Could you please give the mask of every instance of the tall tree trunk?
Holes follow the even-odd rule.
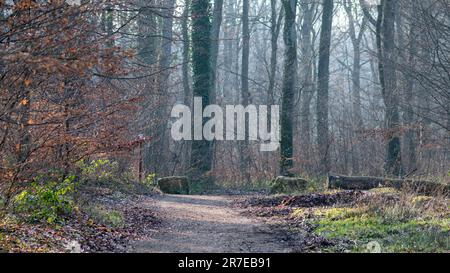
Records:
[[[141,5],[139,9],[139,16],[137,20],[138,30],[138,55],[141,60],[146,64],[150,65],[155,63],[157,58],[157,40],[155,37],[155,29],[157,26],[156,18],[149,6],[152,2],[148,3],[144,0],[140,0]]]
[[[354,10],[351,1],[347,0],[343,2],[344,8],[347,14],[349,26],[349,33],[353,48],[353,65],[351,73],[352,75],[352,115],[353,119],[352,126],[352,138],[356,140],[357,130],[362,130],[364,126],[361,107],[361,94],[360,96],[361,88],[361,42],[366,28],[367,18],[363,17],[360,27],[359,33],[356,32],[356,25],[357,23],[353,15]],[[352,173],[357,175],[360,171],[360,149],[358,141],[352,143]]]
[[[202,98],[203,105],[210,105],[211,74],[211,52],[210,54],[211,44],[210,36],[211,28],[211,24],[209,14],[209,0],[192,0],[192,5],[191,9],[192,17],[192,52],[193,74],[193,96]],[[190,176],[195,183],[199,183],[205,186],[210,186],[211,180],[207,173],[211,170],[212,162],[212,147],[210,141],[196,139],[192,141],[190,167]],[[206,120],[202,119],[202,125],[204,125]]]
[[[333,7],[333,0],[323,0],[323,5],[322,24],[320,38],[320,40],[318,74],[317,107],[316,106],[317,116],[317,142],[320,162],[319,171],[320,174],[328,174],[330,170],[330,149],[328,113],[329,113],[329,78],[330,76],[329,69],[332,27]]]
[[[176,0],[167,0],[164,2],[162,27],[161,54],[159,64],[160,75],[159,92],[159,105],[157,111],[158,119],[160,120],[158,129],[159,135],[159,144],[155,146],[157,147],[156,155],[158,155],[159,164],[158,165],[157,172],[165,176],[170,175],[171,169],[169,165],[171,156],[170,143],[171,139],[170,137],[170,132],[167,125],[166,118],[170,113],[169,105],[170,103],[170,97],[168,93],[169,84],[169,80],[171,72],[172,53],[173,33],[174,7]]]
[[[217,65],[219,45],[220,31],[222,22],[223,4],[223,0],[214,0],[214,8],[212,20],[211,39],[211,66],[212,74],[211,79],[212,83],[211,92],[211,103],[215,103],[216,97],[216,87]]]
[[[245,106],[250,104],[249,77],[249,67],[250,45],[249,13],[249,0],[243,0],[242,25],[242,51],[241,74],[241,104]],[[246,118],[245,125],[245,141],[242,141],[239,146],[240,160],[241,170],[244,175],[244,179],[249,183],[251,179],[250,174],[250,150],[248,138],[248,121]]]
[[[270,62],[269,83],[267,99],[267,105],[274,105],[274,91],[276,75],[278,46],[278,41],[279,35],[281,28],[281,21],[283,17],[281,11],[278,15],[277,8],[277,0],[271,0],[271,53]]]
[[[250,99],[249,86],[249,65],[250,43],[249,17],[249,0],[243,0],[242,24],[242,54],[241,77],[241,93],[243,106],[249,104]]]
[[[159,49],[160,49],[159,44],[160,40],[156,34],[159,33],[159,23],[151,7],[155,4],[153,0],[149,1],[139,0],[139,15],[137,19],[138,34],[137,38],[138,54],[139,59],[145,66],[149,70],[154,68],[157,64]],[[148,172],[155,173],[159,173],[158,160],[158,150],[161,145],[159,139],[159,123],[157,111],[150,111],[150,108],[154,109],[153,101],[158,92],[154,92],[154,84],[153,79],[150,79],[145,82],[145,100],[142,106],[145,110],[142,119],[142,127],[146,128],[144,133],[155,139],[148,146],[144,146],[143,159],[144,170]]]
[[[381,42],[381,58],[380,63],[382,63],[380,74],[383,78],[379,80],[384,83],[382,86],[382,93],[386,108],[385,119],[385,124],[387,131],[388,144],[386,153],[385,170],[388,175],[401,176],[401,146],[399,134],[400,119],[399,112],[399,102],[397,86],[397,79],[395,63],[396,63],[395,57],[396,53],[395,46],[395,10],[396,0],[382,0],[382,14],[381,25],[379,31],[381,31]]]
[[[303,21],[301,29],[302,36],[301,34],[302,78],[303,84],[300,126],[301,130],[302,150],[305,159],[304,168],[307,172],[311,170],[311,164],[308,162],[311,158],[311,130],[310,111],[311,103],[314,93],[314,88],[313,69],[314,65],[313,46],[312,36],[313,26],[313,12],[317,5],[308,0],[302,0],[301,5],[303,13]]]
[[[233,102],[234,97],[232,93],[233,87],[232,73],[233,67],[234,54],[236,54],[237,48],[234,47],[236,35],[236,18],[233,16],[235,12],[235,0],[231,0],[227,2],[226,13],[226,20],[224,26],[224,55],[223,59],[224,67],[224,74],[222,94],[224,95],[224,102],[229,104]]]
[[[416,128],[414,128],[414,111],[413,106],[416,100],[414,95],[415,83],[413,76],[407,72],[405,89],[404,91],[406,104],[404,118],[405,125],[408,127],[405,136],[406,155],[408,159],[407,171],[408,173],[413,171],[417,168],[416,147],[416,142],[415,138],[416,132]],[[414,22],[411,22],[410,26],[411,25],[409,33],[409,43],[408,58],[407,63],[408,67],[415,67],[416,63],[415,59],[417,55],[417,43],[416,41],[418,33],[417,32],[417,28]],[[409,4],[411,5],[410,12],[409,16],[413,16],[418,13],[417,9],[417,5],[414,1]]]
[[[182,55],[183,59],[182,68],[183,93],[184,97],[184,104],[188,106],[192,106],[192,96],[190,88],[189,79],[189,61],[190,45],[189,28],[190,0],[185,0],[184,4],[185,4],[182,17],[181,29],[183,42],[183,51]],[[185,140],[182,147],[183,159],[183,168],[184,172],[187,172],[189,168],[189,164],[190,146],[190,141]]]
[[[166,90],[170,73],[169,69],[171,64],[173,36],[173,25],[175,4],[175,0],[165,0],[164,13],[162,33],[162,49],[160,63],[160,68],[162,72],[163,82],[163,86],[164,90]]]
[[[216,91],[217,85],[217,68],[219,45],[220,31],[222,22],[223,4],[223,0],[214,0],[214,8],[212,17],[211,40],[211,82],[210,101],[211,105],[216,103],[217,95]],[[216,160],[215,161],[216,155],[216,144],[217,144],[214,140],[212,144],[213,156],[212,164],[212,169],[214,169]]]
[[[281,135],[280,166],[280,174],[286,176],[290,176],[293,174],[289,171],[293,166],[293,128],[294,100],[296,88],[297,64],[297,38],[295,25],[297,5],[297,0],[283,0],[283,5],[285,14],[284,37],[285,48],[284,65],[283,85],[282,90]]]
[[[182,72],[183,89],[184,99],[184,104],[190,106],[191,106],[192,102],[192,97],[189,82],[189,59],[190,47],[189,26],[188,28],[189,22],[189,16],[190,0],[185,0],[185,6],[183,11],[181,27],[182,31],[183,46],[183,50],[182,57],[183,55]]]

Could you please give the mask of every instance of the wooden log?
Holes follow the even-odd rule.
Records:
[[[420,194],[431,195],[443,194],[448,195],[450,192],[450,184],[445,184],[428,181],[415,180],[407,179],[394,179],[379,177],[353,177],[337,175],[329,176],[328,181],[328,188],[331,189],[358,190],[368,190],[380,187],[389,187],[394,188],[399,190],[403,189],[407,189],[416,192]]]

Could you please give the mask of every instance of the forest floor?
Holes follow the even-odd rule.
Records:
[[[147,199],[141,204],[144,208],[154,212],[161,222],[159,228],[132,243],[130,249],[135,252],[157,252],[172,253],[183,252],[254,253],[258,252],[271,253],[306,252],[450,252],[450,204],[448,199],[420,197],[387,190],[386,192],[340,191],[294,195],[277,195],[271,196],[263,194],[215,195],[160,195]]]
[[[12,213],[0,217],[0,252],[86,252],[205,253],[240,253],[339,252],[450,252],[450,200],[446,197],[429,197],[400,192],[390,189],[378,189],[373,191],[331,191],[284,195],[273,195],[236,192],[216,192],[209,195],[171,195],[155,193],[144,195],[131,195],[108,191],[86,196],[85,200],[71,217],[58,224],[33,224],[22,220]]]
[[[240,252],[292,252],[294,247],[293,240],[288,234],[279,228],[274,227],[254,217],[243,215],[240,210],[232,207],[234,197],[230,196],[168,195],[161,195],[143,204],[161,216],[162,225],[160,229],[149,235],[147,239],[138,241],[133,244],[135,252],[160,252],[169,253],[186,252],[190,253],[197,252],[233,253]]]

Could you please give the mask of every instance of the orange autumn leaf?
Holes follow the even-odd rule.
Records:
[[[28,104],[29,102],[29,100],[27,99],[23,99],[19,102],[21,103],[19,104],[24,106]]]
[[[27,87],[31,84],[31,80],[29,79],[25,79],[24,82],[25,86]]]

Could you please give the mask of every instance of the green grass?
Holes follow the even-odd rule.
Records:
[[[329,239],[346,239],[354,242],[354,248],[349,250],[353,252],[366,252],[368,243],[374,241],[378,242],[382,247],[381,252],[446,252],[450,251],[450,218],[434,219],[425,219],[415,218],[406,220],[385,218],[381,215],[376,215],[369,212],[363,208],[329,208],[327,209],[320,209],[313,212],[312,222],[315,227],[315,232]],[[306,212],[299,210],[293,213],[297,217],[301,216]]]
[[[85,209],[86,211],[92,219],[99,223],[103,224],[109,227],[116,228],[123,227],[124,225],[124,219],[123,214],[119,211],[113,210],[109,210],[100,206],[94,206]]]
[[[353,252],[368,252],[368,243],[375,242],[381,245],[381,252],[450,252],[450,200],[444,196],[431,197],[425,196],[418,196],[412,193],[395,191],[388,189],[377,189],[364,199],[360,200],[355,207],[336,207],[308,208],[296,209],[293,213],[294,217],[301,218],[313,225],[314,232],[335,242],[335,246],[322,250],[331,252],[343,249]]]

